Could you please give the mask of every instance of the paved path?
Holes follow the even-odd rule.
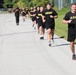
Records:
[[[19,26],[16,26],[15,21],[14,15],[12,14],[5,14],[7,15],[0,14],[0,75],[76,75],[76,61],[71,60],[71,52],[69,47],[69,43],[65,40],[55,35],[55,46],[53,47],[49,47],[48,44],[46,34],[45,35],[45,40],[40,41],[39,36],[39,35],[36,30],[35,31],[32,27],[32,22],[29,20],[25,20],[27,21],[23,23],[22,18],[19,19],[21,19],[20,24]]]

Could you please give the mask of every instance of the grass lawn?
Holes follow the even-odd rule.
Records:
[[[0,11],[0,14],[8,14],[10,12],[6,11]]]
[[[64,15],[70,10],[68,9],[63,9],[59,11],[57,11],[58,13],[58,18],[54,21],[56,21],[55,34],[56,34],[61,37],[65,37],[63,38],[67,39],[67,35],[68,25],[67,24],[63,24],[62,22]]]

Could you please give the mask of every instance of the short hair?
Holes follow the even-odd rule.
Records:
[[[71,6],[74,5],[76,5],[76,3],[72,3]]]
[[[51,6],[51,3],[47,3],[46,6],[49,5]]]

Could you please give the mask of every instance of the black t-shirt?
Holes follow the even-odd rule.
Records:
[[[37,17],[39,18],[37,18],[38,22],[42,22],[42,18],[43,12],[37,11],[36,16]]]
[[[54,16],[58,15],[56,11],[52,9],[46,10],[48,9],[46,9],[43,14],[45,17],[46,22],[52,23],[56,23],[55,22],[54,18],[51,18],[50,15]]]
[[[24,10],[22,13],[22,16],[25,16],[26,14],[26,12]]]
[[[36,18],[36,11],[32,11],[32,15],[34,16],[31,17]]]
[[[36,15],[36,11],[33,11],[33,14]]]
[[[19,16],[20,12],[19,8],[18,10],[17,8],[15,11],[15,16]]]
[[[30,15],[31,19],[33,17],[32,14],[33,16],[33,11],[30,11]]]
[[[29,10],[27,8],[26,13],[27,15]]]
[[[62,19],[67,20],[72,20],[71,23],[68,23],[68,28],[74,28],[72,29],[76,28],[76,13],[72,13],[71,11],[67,13],[66,13],[65,17]]]
[[[30,14],[33,15],[33,11],[30,11]]]

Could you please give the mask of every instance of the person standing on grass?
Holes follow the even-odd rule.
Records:
[[[54,35],[55,23],[55,18],[58,18],[58,16],[57,12],[53,9],[52,8],[50,3],[49,2],[46,6],[46,8],[43,14],[44,15],[43,20],[44,23],[45,21],[45,25],[47,30],[47,36],[49,44],[49,46],[53,45],[54,43]]]
[[[19,25],[19,22],[20,10],[18,6],[15,10],[15,12],[16,24]]]
[[[76,3],[72,3],[71,6],[71,11],[67,12],[64,18],[63,17],[63,22],[64,24],[68,24],[68,41],[70,42],[70,46],[72,53],[72,59],[75,60],[76,60],[75,49],[74,42],[76,38]]]

